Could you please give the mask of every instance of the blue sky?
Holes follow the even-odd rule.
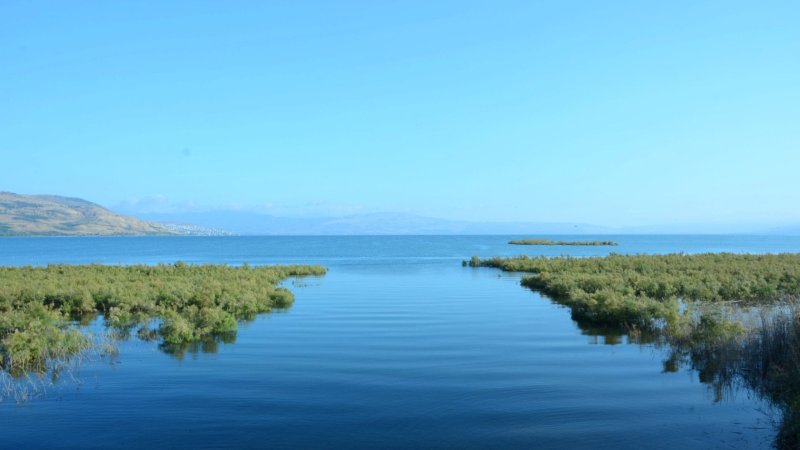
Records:
[[[152,1],[42,2],[6,0],[0,3],[0,190],[77,196],[129,211],[240,208],[285,215],[319,215],[393,211],[456,219],[501,221],[578,222],[615,226],[681,223],[800,223],[800,3],[795,1],[621,2],[517,1],[452,2]]]

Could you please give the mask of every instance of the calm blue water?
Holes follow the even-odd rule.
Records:
[[[517,276],[490,269],[462,268],[459,261],[474,255],[487,257],[520,254],[602,255],[608,253],[729,251],[734,252],[800,252],[800,237],[696,236],[601,236],[621,242],[619,247],[534,247],[506,245],[513,236],[451,237],[10,238],[0,240],[0,265],[40,265],[50,263],[151,263],[183,261],[239,264],[320,263],[330,268],[327,276],[286,282],[296,295],[295,305],[286,312],[264,315],[240,328],[235,343],[221,344],[212,352],[189,353],[182,359],[162,353],[155,344],[133,340],[122,343],[117,364],[98,362],[84,365],[77,374],[80,382],[62,381],[43,397],[19,406],[10,400],[0,404],[0,448],[540,448],[664,448],[769,448],[774,432],[768,407],[743,391],[719,403],[694,372],[662,373],[663,350],[631,344],[608,345],[605,338],[580,329],[570,318],[569,311],[520,286]]]

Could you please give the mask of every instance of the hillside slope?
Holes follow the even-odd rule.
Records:
[[[81,199],[47,195],[23,195],[7,192],[0,192],[0,236],[72,236],[95,235],[173,235],[177,233],[159,224],[144,221],[112,212],[94,203]]]

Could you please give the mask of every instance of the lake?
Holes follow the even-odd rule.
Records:
[[[800,252],[800,237],[756,236],[556,236],[552,239],[615,240],[617,247],[551,247],[507,245],[508,240],[527,236],[227,237],[61,238],[0,238],[0,265],[41,265],[52,263],[152,264],[180,260],[190,263],[262,264],[317,263],[330,268],[327,276],[286,281],[296,298],[290,310],[263,315],[241,326],[235,341],[198,349],[180,356],[163,353],[156,343],[132,339],[121,342],[117,360],[84,363],[72,377],[61,380],[39,397],[19,405],[9,398],[0,404],[0,448],[487,448],[653,449],[770,448],[778,415],[748,391],[730,392],[721,399],[689,369],[664,373],[665,349],[628,343],[626,338],[583,329],[570,319],[570,311],[519,285],[519,276],[490,269],[461,267],[461,261],[471,256],[550,255],[604,255],[609,253]]]

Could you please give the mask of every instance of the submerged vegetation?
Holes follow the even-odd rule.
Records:
[[[584,329],[624,330],[632,341],[654,343],[667,346],[671,352],[664,364],[664,371],[671,372],[685,364],[698,371],[701,380],[713,387],[717,398],[737,386],[744,386],[779,409],[782,417],[775,443],[778,448],[800,448],[800,310],[797,305],[800,298],[800,254],[751,255],[723,253],[719,254],[617,255],[586,258],[560,257],[529,257],[481,259],[474,257],[463,264],[475,267],[494,267],[507,271],[531,273],[522,277],[521,284],[546,295],[558,303],[569,307],[573,318]],[[747,316],[747,312],[760,311],[761,323],[747,327],[739,320]],[[739,315],[725,310],[729,305],[738,305]]]
[[[172,265],[147,266],[63,265],[50,265],[46,267],[0,267],[0,368],[12,374],[49,371],[52,362],[66,359],[92,348],[94,341],[91,336],[80,331],[72,324],[77,321],[86,322],[99,314],[103,315],[106,325],[125,334],[136,329],[139,337],[150,339],[160,339],[165,350],[177,349],[215,337],[228,338],[237,331],[237,321],[252,319],[255,315],[291,305],[294,297],[290,291],[277,285],[280,281],[293,276],[322,275],[327,271],[321,266],[263,266],[189,265],[179,262]]]
[[[613,241],[601,241],[597,240],[589,241],[556,241],[544,239],[521,239],[519,240],[513,240],[509,241],[509,244],[516,245],[529,245],[552,246],[617,246],[618,244]]]

